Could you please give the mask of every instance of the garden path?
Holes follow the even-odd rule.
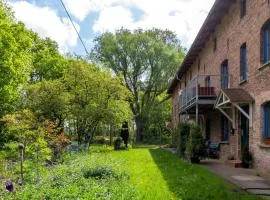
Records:
[[[203,160],[202,162],[201,160],[201,165],[217,175],[234,184],[239,186],[242,189],[250,193],[260,195],[266,196],[270,196],[270,175],[264,172],[253,169],[235,168],[226,165],[217,160]]]

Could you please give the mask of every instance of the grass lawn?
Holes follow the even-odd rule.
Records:
[[[199,166],[189,164],[177,158],[176,156],[158,148],[137,148],[125,151],[113,151],[105,147],[96,147],[91,155],[87,154],[76,154],[67,157],[65,163],[52,169],[43,172],[43,177],[39,185],[31,183],[25,186],[24,191],[12,195],[2,192],[4,199],[120,199],[165,200],[170,199],[197,200],[205,200],[209,199],[218,200],[227,199],[231,200],[236,199],[250,200],[261,199],[258,197],[238,192],[234,186],[226,182]]]

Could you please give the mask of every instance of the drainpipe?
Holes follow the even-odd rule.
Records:
[[[199,111],[198,96],[198,77],[197,75],[196,86],[196,124],[199,125]]]

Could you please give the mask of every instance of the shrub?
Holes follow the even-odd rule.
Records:
[[[191,159],[191,161],[194,157],[197,161],[198,160],[206,155],[206,151],[205,146],[204,139],[201,133],[200,127],[198,125],[192,124],[190,128],[190,133],[187,144],[186,149],[186,153],[187,157]]]
[[[122,142],[123,142],[122,138],[118,137],[114,140],[114,149],[116,150],[120,150]]]
[[[184,157],[185,155],[186,147],[189,135],[190,129],[190,125],[186,122],[180,122],[176,130],[177,134],[176,133],[177,137],[177,151],[179,155],[179,156]]]
[[[111,167],[105,166],[98,166],[94,168],[82,169],[84,178],[90,179],[88,178],[103,179],[108,178],[121,179],[128,176],[126,174],[114,171]]]

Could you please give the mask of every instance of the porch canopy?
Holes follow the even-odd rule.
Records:
[[[215,108],[217,109],[232,122],[233,128],[235,128],[236,121],[235,112],[237,110],[239,110],[249,121],[249,125],[252,126],[252,103],[254,100],[253,98],[248,92],[241,88],[230,88],[228,89],[221,89],[216,102],[215,104]],[[247,110],[242,108],[242,106],[246,106],[247,105],[249,106],[248,112]]]

